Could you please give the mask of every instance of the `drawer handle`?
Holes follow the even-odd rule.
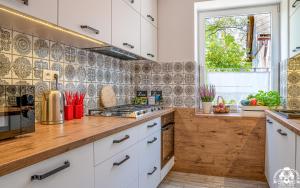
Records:
[[[293,4],[292,5],[293,9],[294,8],[298,5],[296,5],[298,1],[299,3],[300,0],[295,0]]]
[[[146,174],[151,175],[152,175],[156,172],[157,168],[158,167],[154,167],[152,171]]]
[[[294,52],[300,51],[300,47],[296,47],[293,51]]]
[[[44,174],[40,175],[35,175],[31,176],[31,181],[38,180],[42,180],[63,170],[69,167],[70,167],[70,163],[69,161],[65,161],[63,165],[59,167]]]
[[[287,136],[287,133],[284,132],[280,129],[277,130],[277,131],[280,135],[285,136]]]
[[[156,56],[152,54],[150,54],[152,53],[147,53],[147,56],[154,58]]]
[[[130,3],[133,4],[134,4],[135,1],[134,0],[130,0]]]
[[[100,31],[94,28],[87,25],[81,25],[81,27],[80,25],[81,29],[86,29],[91,31],[95,33],[95,34],[99,34],[100,32]]]
[[[267,123],[272,124],[274,123],[270,120],[268,119],[267,119]]]
[[[150,128],[154,127],[158,124],[156,123],[151,124],[153,125],[149,125],[146,127]]]
[[[130,138],[130,136],[129,135],[125,135],[125,137],[119,140],[113,140],[113,142],[114,144],[123,142],[124,141]]]
[[[152,16],[148,14],[147,16],[151,21],[155,21],[154,17],[152,17]]]
[[[123,42],[123,46],[126,46],[132,49],[134,48],[134,46],[130,44],[125,42],[124,44]]]
[[[119,162],[115,162],[114,161],[113,166],[119,166],[131,158],[129,157],[131,156],[127,155],[124,157],[126,158]]]
[[[146,143],[151,144],[157,141],[157,138],[155,137],[154,136],[153,140],[148,141],[148,142]]]
[[[24,5],[28,6],[29,4],[29,0],[20,0],[22,1]]]

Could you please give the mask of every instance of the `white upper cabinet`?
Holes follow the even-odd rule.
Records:
[[[141,0],[141,13],[143,17],[156,26],[157,26],[157,0]]]
[[[57,24],[57,0],[0,0],[0,4],[19,11],[21,12],[40,19],[45,20],[54,24]]]
[[[148,59],[156,61],[157,59],[157,28],[143,18],[142,17],[141,26],[141,56],[142,56]]]
[[[125,2],[129,5],[135,10],[140,13],[141,9],[141,0],[122,0]]]
[[[292,57],[297,54],[300,53],[300,34],[299,36],[300,30],[300,26],[299,22],[300,18],[300,4],[298,8],[290,18],[290,57]],[[299,5],[300,3],[300,2],[298,3]]]
[[[112,0],[112,45],[123,49],[138,55],[140,55],[140,20],[141,18],[139,14],[134,10],[126,3],[122,0]]]
[[[82,1],[66,0],[59,0],[59,14],[58,25],[77,32],[91,37],[102,41],[107,43],[111,43],[111,1],[107,0],[86,0]]]

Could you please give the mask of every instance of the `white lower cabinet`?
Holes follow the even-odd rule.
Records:
[[[267,116],[266,133],[266,166],[265,173],[270,187],[273,188],[278,186],[273,183],[273,178],[276,172],[281,169],[288,167],[294,169],[296,168],[296,134],[279,123],[271,118]]]
[[[155,188],[159,185],[160,181],[160,168],[161,164],[160,161],[161,139],[161,135],[160,131],[157,131],[157,132],[149,136],[145,139],[141,141],[139,145],[140,146],[139,155],[140,153],[139,162],[139,168],[140,166],[139,175],[139,187],[142,188]]]
[[[94,188],[94,178],[93,155],[93,144],[89,144],[70,151],[55,157],[49,159],[26,168],[20,170],[10,174],[0,177],[0,187],[3,188],[70,188]],[[40,180],[36,179],[31,181],[32,176],[37,175],[41,175],[48,173],[60,167],[65,168],[45,178]],[[69,163],[70,166],[68,166],[68,161]],[[39,178],[43,178],[42,176]]]
[[[129,186],[132,182],[138,178],[138,148],[136,144],[123,152],[120,153],[95,167],[95,188],[124,188]]]

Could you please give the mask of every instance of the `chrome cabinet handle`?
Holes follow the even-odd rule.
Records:
[[[293,4],[292,5],[293,9],[294,8],[298,5],[296,5],[298,1],[299,3],[300,0],[295,0]]]
[[[150,54],[152,53],[147,53],[147,56],[154,58],[156,56],[152,54]]]
[[[267,119],[267,123],[272,124],[274,123],[270,120],[268,119]]]
[[[125,135],[125,137],[119,140],[113,140],[113,142],[114,144],[123,142],[124,141],[130,138],[130,136],[129,135]]]
[[[147,141],[148,144],[151,144],[157,141],[157,139],[158,138],[154,137],[153,140]]]
[[[29,4],[29,0],[20,0],[22,1],[24,5],[28,6]]]
[[[277,130],[277,131],[280,135],[285,136],[287,136],[287,133],[284,132],[280,129]]]
[[[69,161],[65,161],[63,165],[59,167],[44,174],[40,175],[35,175],[31,176],[31,181],[38,180],[42,180],[63,170],[69,167],[70,167],[70,163]]]
[[[150,175],[153,175],[157,169],[157,167],[154,167],[152,171],[146,174]]]
[[[153,16],[152,18],[152,16],[148,14],[147,16],[150,20],[154,22],[155,20]]]
[[[150,128],[154,127],[158,124],[156,123],[151,124],[153,125],[149,125],[146,127]]]
[[[121,160],[123,161],[113,163],[113,166],[119,166],[131,158],[129,157],[131,156],[127,155],[126,154],[125,159]]]
[[[130,44],[125,42],[124,44],[123,42],[123,46],[126,46],[132,49],[134,48],[134,46]]]
[[[298,47],[297,47],[292,51],[295,52],[300,51],[300,46]]]
[[[95,34],[99,34],[100,32],[100,31],[94,28],[87,25],[81,25],[81,27],[80,25],[81,29],[86,29],[91,31],[95,33]]]

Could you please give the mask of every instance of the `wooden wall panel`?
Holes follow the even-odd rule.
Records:
[[[176,171],[218,176],[233,177],[255,180],[265,181],[264,170],[265,140],[265,118],[218,117],[210,116],[211,117],[195,116],[195,109],[176,109],[175,116],[175,163],[174,170]]]

